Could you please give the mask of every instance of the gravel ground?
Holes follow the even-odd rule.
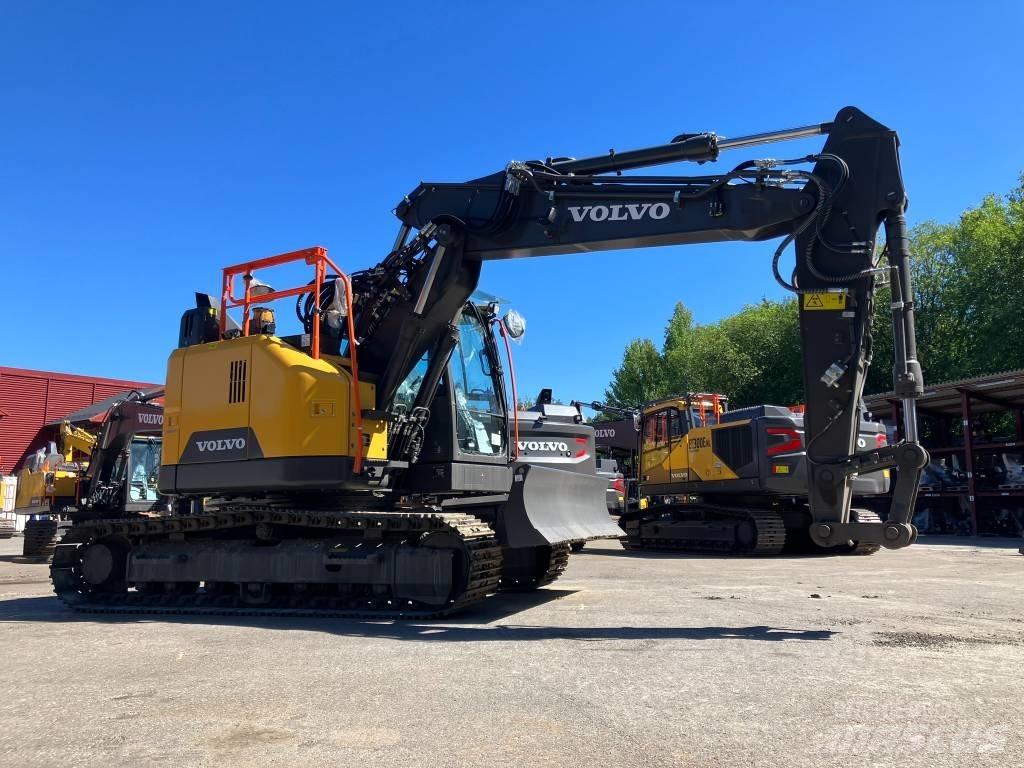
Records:
[[[908,550],[866,557],[727,560],[623,552],[615,541],[590,544],[555,585],[530,595],[498,598],[455,621],[402,623],[355,621],[111,618],[75,616],[50,595],[46,566],[19,562],[21,540],[0,541],[0,623],[4,645],[4,672],[0,679],[0,765],[25,766],[77,765],[588,766],[1003,766],[1024,764],[1024,559],[1013,542],[924,540]]]

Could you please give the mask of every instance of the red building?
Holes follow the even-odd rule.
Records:
[[[53,431],[49,426],[72,413],[110,397],[135,389],[147,389],[158,386],[151,383],[2,367],[0,367],[0,471],[9,473],[19,467],[22,459],[52,439]]]

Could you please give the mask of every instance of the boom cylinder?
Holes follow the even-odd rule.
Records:
[[[618,152],[611,150],[608,155],[572,160],[553,162],[551,166],[560,172],[568,174],[593,174],[627,170],[658,165],[680,161],[690,161],[703,162],[716,160],[718,155],[717,138],[714,133],[704,133],[686,137],[668,144],[641,149]]]
[[[792,140],[831,133],[832,123],[821,123],[817,124],[777,131],[753,134],[747,136],[731,138],[719,138],[718,143],[719,150],[728,150],[769,143]]]
[[[550,165],[562,173],[582,174],[595,174],[627,170],[682,161],[705,162],[717,160],[721,151],[827,134],[831,131],[833,123],[819,123],[800,127],[727,139],[710,132],[695,134],[681,134],[668,144],[641,149],[618,152],[612,150],[606,155],[587,158],[557,161]]]

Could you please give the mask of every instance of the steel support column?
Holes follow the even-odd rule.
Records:
[[[960,389],[964,439],[965,461],[968,485],[968,504],[970,515],[971,535],[976,536],[978,531],[975,470],[973,448],[973,419],[970,392]]]

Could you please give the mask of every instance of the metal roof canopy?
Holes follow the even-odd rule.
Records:
[[[917,399],[917,409],[922,415],[942,417],[959,417],[962,413],[962,395],[967,394],[971,400],[971,410],[976,415],[1024,408],[1024,370],[1016,370],[931,385],[926,387],[923,396]],[[875,418],[891,420],[900,401],[895,392],[888,392],[864,397],[865,405]]]
[[[1000,373],[941,383],[926,387],[923,396],[917,399],[917,411],[922,415],[942,419],[949,425],[959,421],[963,426],[963,440],[956,444],[947,444],[927,448],[933,454],[962,454],[967,483],[965,493],[962,489],[921,494],[930,498],[947,496],[968,509],[972,536],[979,533],[979,498],[988,496],[990,501],[1024,497],[1024,492],[1018,486],[1001,485],[997,488],[980,485],[975,455],[1024,448],[1024,369]],[[892,392],[864,397],[866,407],[877,418],[883,418],[895,425],[898,441],[905,433],[902,415],[902,401]],[[980,437],[975,433],[976,416],[993,413],[1013,413],[1014,417],[1014,439],[996,438],[983,433]]]

